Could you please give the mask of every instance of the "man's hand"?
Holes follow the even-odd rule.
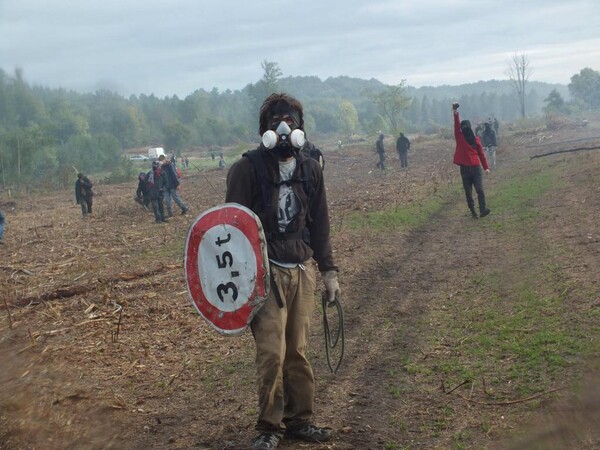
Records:
[[[341,292],[337,278],[337,272],[333,270],[329,271],[323,272],[321,274],[327,294],[329,303],[335,302],[335,297],[340,295]]]
[[[486,174],[487,173],[490,173],[490,169],[485,169]]]
[[[453,103],[452,104],[452,110],[454,110],[454,111],[458,109],[459,108],[459,104],[455,102]]]

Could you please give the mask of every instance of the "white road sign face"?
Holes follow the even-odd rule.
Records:
[[[198,257],[199,276],[206,298],[210,304],[222,311],[229,312],[235,311],[248,302],[253,292],[257,275],[256,256],[249,240],[238,228],[225,224],[221,224],[207,230],[201,241]]]
[[[223,334],[238,334],[244,331],[248,324],[265,301],[269,290],[269,272],[267,252],[263,229],[259,219],[251,210],[235,203],[228,203],[211,209],[198,216],[190,228],[186,242],[184,258],[184,266],[188,290],[193,304],[200,314],[218,331]]]

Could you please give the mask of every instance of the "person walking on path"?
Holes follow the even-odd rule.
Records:
[[[382,170],[385,170],[385,151],[383,142],[384,138],[384,134],[380,133],[378,138],[376,142],[376,151],[379,157],[379,162],[375,165]]]
[[[399,155],[400,162],[402,168],[408,167],[408,161],[407,159],[408,151],[410,148],[410,142],[408,138],[401,132],[396,143],[396,149]]]
[[[155,218],[155,223],[159,224],[160,223],[168,222],[168,220],[165,216],[164,211],[164,177],[161,166],[159,161],[154,161],[152,164],[152,169],[148,174],[147,179],[150,195],[150,197]]]
[[[0,209],[0,245],[4,244],[4,237],[5,221],[6,223],[5,217],[2,211]]]
[[[317,161],[305,155],[300,149],[304,140],[303,107],[297,99],[283,93],[269,95],[260,107],[259,132],[266,137],[258,148],[248,152],[230,167],[227,177],[226,202],[236,202],[253,210],[260,218],[265,232],[273,286],[266,301],[250,324],[256,347],[259,410],[256,426],[257,435],[250,446],[254,450],[266,450],[276,448],[284,436],[314,442],[324,442],[331,438],[332,429],[315,426],[313,422],[313,412],[315,404],[315,380],[306,352],[311,317],[315,307],[315,271],[311,258],[315,260],[323,280],[329,301],[333,302],[340,292],[337,276],[338,269],[333,262],[329,217],[323,172]],[[305,228],[310,233],[310,244],[303,239]]]
[[[490,172],[487,160],[480,141],[475,135],[468,120],[461,121],[458,112],[459,103],[453,103],[452,108],[454,119],[454,132],[456,144],[453,163],[460,166],[460,171],[467,204],[473,218],[479,218],[475,209],[472,193],[473,186],[477,193],[479,208],[479,217],[485,217],[490,213],[490,209],[486,205],[486,201],[483,186],[482,165],[486,173]]]
[[[181,210],[181,214],[184,215],[188,212],[188,208],[178,194],[178,189],[180,185],[178,174],[174,163],[161,155],[158,160],[162,163],[162,176],[164,176],[164,191],[166,208],[168,217],[173,217],[172,205],[171,201],[173,200]]]
[[[92,213],[93,196],[94,194],[92,190],[93,185],[89,178],[83,175],[83,173],[77,173],[77,180],[75,184],[75,191],[76,203],[80,205],[81,207],[83,217],[85,218]]]
[[[497,143],[496,134],[490,122],[486,122],[484,125],[484,129],[481,136],[482,144],[485,150],[486,156],[491,170],[495,170],[496,166],[496,151]]]

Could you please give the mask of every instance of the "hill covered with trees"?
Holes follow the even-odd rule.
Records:
[[[343,76],[321,80],[314,76],[282,77],[277,64],[263,61],[264,77],[240,90],[226,91],[198,89],[182,99],[176,96],[160,98],[150,95],[124,97],[106,90],[87,93],[33,86],[27,83],[21,69],[10,75],[0,69],[0,184],[18,190],[25,186],[52,188],[67,185],[74,176],[74,168],[87,172],[107,171],[112,179],[117,180],[131,176],[131,167],[123,156],[126,149],[150,146],[163,146],[170,152],[178,153],[185,149],[208,149],[227,146],[240,146],[257,141],[257,108],[268,92],[285,91],[297,97],[304,103],[307,134],[345,137],[356,134],[371,134],[379,130],[394,133],[400,129],[410,133],[438,131],[450,125],[449,104],[459,100],[464,115],[476,120],[494,116],[502,122],[511,122],[519,118],[519,102],[510,81],[481,81],[467,85],[430,87],[388,86],[375,79],[365,80]],[[527,116],[538,116],[549,109],[565,114],[574,110],[599,107],[590,92],[600,92],[600,74],[592,69],[583,69],[568,86],[529,81],[525,99]]]

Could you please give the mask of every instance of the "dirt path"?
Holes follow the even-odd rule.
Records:
[[[549,412],[554,402],[569,395],[549,392],[555,387],[570,387],[551,378],[539,381],[540,400],[529,402],[506,374],[514,362],[495,368],[493,358],[480,357],[486,376],[468,381],[459,369],[472,364],[468,347],[481,305],[501,299],[507,316],[513,315],[515,287],[525,283],[544,293],[552,286],[567,286],[571,312],[586,315],[598,307],[597,287],[600,237],[597,227],[599,155],[582,153],[528,161],[531,154],[523,145],[541,138],[537,135],[508,137],[498,154],[499,171],[484,180],[493,215],[478,222],[469,218],[461,192],[443,198],[444,207],[421,226],[409,232],[401,230],[369,231],[351,226],[352,214],[417,203],[458,186],[457,170],[450,164],[451,140],[415,141],[410,171],[401,171],[391,162],[387,174],[378,173],[360,149],[330,155],[326,171],[332,214],[336,257],[340,268],[345,312],[346,355],[338,375],[330,375],[324,359],[321,317],[315,314],[310,353],[317,379],[317,420],[336,429],[334,442],[309,448],[368,449],[425,448],[486,448],[502,444],[510,435],[531,433],[521,425]],[[67,204],[68,193],[39,197],[39,208],[20,202],[8,218],[12,235],[2,252],[4,296],[10,303],[68,286],[85,286],[86,292],[67,299],[12,309],[12,328],[1,325],[0,353],[3,370],[0,391],[0,448],[180,448],[243,449],[250,439],[256,410],[252,337],[224,338],[210,330],[190,307],[183,283],[180,257],[183,238],[193,217],[179,216],[166,226],[154,225],[146,212],[131,209],[132,186],[101,186],[97,204],[98,217],[86,224],[77,218],[77,210]],[[561,172],[564,185],[549,190],[527,207],[541,214],[516,224],[512,218],[520,213],[493,204],[505,179],[524,168],[538,174],[548,170]],[[184,178],[184,198],[197,212],[219,203],[225,180],[222,171],[199,176],[188,173]],[[591,363],[582,361],[565,369],[564,375],[579,379]],[[544,283],[549,268],[560,267],[561,282]],[[305,444],[285,441],[280,448],[308,448]],[[120,274],[141,276],[119,280]]]

